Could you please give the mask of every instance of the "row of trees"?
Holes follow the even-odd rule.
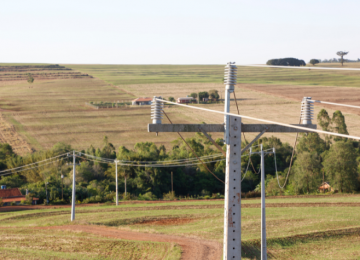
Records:
[[[224,185],[213,177],[201,164],[197,165],[181,167],[166,167],[156,168],[136,166],[137,162],[144,161],[162,161],[186,159],[196,157],[181,139],[173,140],[171,149],[167,150],[164,145],[158,146],[151,142],[144,142],[138,143],[131,149],[121,146],[116,149],[105,136],[102,147],[96,148],[92,146],[82,152],[90,155],[132,162],[133,166],[118,166],[119,178],[119,189],[121,193],[125,192],[125,181],[128,196],[144,198],[160,198],[171,190],[171,172],[173,172],[174,184],[174,189],[177,195],[186,196],[196,196],[204,194],[224,193]],[[268,195],[309,193],[316,192],[323,180],[329,181],[330,185],[341,192],[353,192],[359,190],[359,171],[358,167],[360,159],[359,143],[348,139],[338,137],[334,138],[327,137],[323,139],[316,133],[302,134],[298,142],[295,161],[290,173],[289,183],[283,191],[278,186],[274,160],[274,156],[269,155],[265,157],[266,179],[266,191]],[[47,185],[50,202],[55,203],[70,201],[72,178],[72,165],[70,156],[51,164],[1,177],[0,184],[4,184],[10,187],[20,187],[24,192],[26,188],[35,196],[43,200],[46,196],[45,183],[50,183]],[[112,200],[115,195],[115,165],[91,161],[81,158],[77,158],[78,165],[76,169],[77,200],[88,202],[96,202]],[[23,157],[16,155],[8,144],[0,144],[0,169],[4,169],[17,167],[46,159],[72,150],[72,146],[61,143],[57,143],[53,148],[46,151],[36,152]],[[276,147],[276,161],[281,185],[287,173],[293,148],[287,143],[283,143],[276,137],[263,138],[256,143],[262,143],[265,149]],[[242,160],[242,173],[246,175],[242,183],[242,191],[247,192],[260,189],[259,180],[260,159],[259,155],[253,155],[251,159],[253,166],[249,166],[249,154],[244,154]],[[318,124],[324,130],[348,134],[344,117],[339,110],[330,117],[324,109],[318,115]],[[193,137],[185,139],[198,156],[214,155],[219,153],[212,143],[200,133],[196,133]],[[225,161],[210,162],[207,167],[219,178],[225,180]],[[225,150],[226,148],[221,139],[215,141]],[[243,148],[247,142],[242,142]],[[63,173],[64,179],[60,179]]]

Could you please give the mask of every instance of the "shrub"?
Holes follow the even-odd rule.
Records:
[[[203,199],[208,199],[212,198],[208,195],[204,196],[203,195]]]
[[[3,202],[1,197],[0,199],[0,207],[4,206],[3,205]]]
[[[167,193],[164,193],[163,196],[163,200],[175,200],[177,199],[175,195],[175,192],[171,192]]]
[[[107,201],[106,200],[105,205],[111,205],[114,204],[110,201]]]
[[[176,101],[174,97],[169,97],[169,101],[171,102],[175,102]]]
[[[151,200],[155,200],[158,198],[153,194],[151,193],[153,192],[148,192],[143,195],[140,194],[138,198],[140,200],[145,200],[147,201]]]
[[[319,63],[319,60],[315,59],[311,59],[310,62],[310,64],[314,65]]]
[[[16,204],[16,202],[14,201],[12,202],[10,202],[10,206],[15,206]]]

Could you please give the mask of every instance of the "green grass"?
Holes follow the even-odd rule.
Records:
[[[0,227],[7,227],[3,230],[18,228],[26,230],[30,227],[79,224],[105,225],[122,229],[144,232],[176,235],[221,241],[223,237],[223,201],[183,201],[177,202],[147,204],[145,203],[110,206],[76,207],[76,219],[75,223],[70,223],[70,208],[23,211],[0,213]],[[288,203],[289,207],[267,208],[266,212],[267,220],[267,232],[269,253],[276,259],[288,259],[290,255],[295,259],[353,259],[359,257],[359,246],[360,221],[358,217],[360,213],[360,207],[291,207],[291,203],[320,203],[324,202],[341,203],[357,202],[360,196],[355,195],[351,196],[320,196],[316,198],[267,199],[267,203]],[[242,240],[244,247],[244,259],[253,259],[259,255],[260,223],[260,208],[242,208]],[[147,223],[143,221],[155,220],[160,221],[166,219],[170,220],[186,218],[191,220],[182,224],[176,224],[159,225],[153,222]],[[257,199],[242,200],[244,204],[261,202]]]
[[[83,232],[36,230],[32,228],[14,228],[10,229],[1,229],[1,242],[0,251],[1,259],[94,259],[122,259],[126,260],[149,259],[180,259],[180,248],[172,243],[149,242],[131,241],[107,238]]]
[[[116,85],[145,84],[164,83],[222,83],[224,75],[224,65],[64,65],[71,68],[97,77],[109,83]],[[306,70],[299,70],[266,68],[244,67],[238,66],[238,83],[257,84],[273,84],[296,85],[310,85],[333,86],[360,86],[360,72],[354,71]],[[339,67],[339,64],[321,64],[322,67]],[[343,67],[360,67],[359,63],[350,63]]]

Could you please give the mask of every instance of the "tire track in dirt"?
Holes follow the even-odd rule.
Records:
[[[55,229],[62,230],[67,230],[77,232],[85,232],[107,237],[130,240],[142,241],[163,242],[170,242],[177,243],[181,247],[182,251],[182,255],[181,259],[188,260],[220,260],[222,256],[222,245],[218,242],[195,238],[190,238],[171,235],[157,234],[143,233],[131,231],[120,230],[118,229],[100,226],[74,225],[67,225],[65,226],[39,227],[35,229],[40,229],[51,230]]]

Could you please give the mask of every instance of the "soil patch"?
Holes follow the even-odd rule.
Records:
[[[182,259],[187,260],[217,260],[221,259],[222,255],[222,244],[218,242],[213,241],[209,241],[202,239],[181,237],[177,236],[170,235],[156,234],[144,233],[129,231],[121,230],[113,228],[98,226],[74,225],[68,225],[66,226],[40,227],[35,228],[38,229],[43,229],[54,230],[52,229],[68,230],[76,232],[86,232],[102,236],[130,240],[142,241],[165,242],[170,242],[177,243],[182,249]]]

